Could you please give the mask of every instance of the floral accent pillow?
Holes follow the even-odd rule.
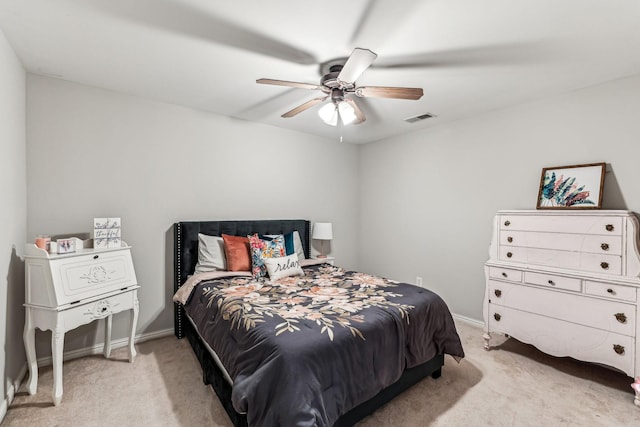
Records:
[[[266,276],[267,272],[264,260],[268,258],[274,258],[286,256],[284,237],[282,235],[278,235],[269,240],[261,239],[257,233],[248,236],[251,253],[252,269],[251,269],[253,276],[257,279]]]

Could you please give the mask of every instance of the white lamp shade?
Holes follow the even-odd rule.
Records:
[[[332,240],[333,236],[332,231],[332,223],[326,222],[318,222],[313,225],[312,239],[321,240]]]
[[[331,126],[336,126],[338,121],[338,113],[344,125],[347,125],[355,121],[356,117],[354,108],[347,102],[342,101],[337,104],[329,103],[325,105],[318,110],[319,115],[325,123]]]

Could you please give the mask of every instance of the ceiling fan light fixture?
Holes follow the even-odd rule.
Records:
[[[348,125],[356,120],[356,116],[355,111],[351,105],[344,101],[340,101],[336,103],[328,103],[318,110],[318,114],[324,122],[326,124],[332,126],[337,126],[338,120],[338,114],[344,125]]]

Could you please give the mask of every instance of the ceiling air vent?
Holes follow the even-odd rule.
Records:
[[[413,123],[431,118],[436,117],[438,117],[436,115],[429,113],[425,113],[423,114],[405,119],[405,121],[409,123]]]

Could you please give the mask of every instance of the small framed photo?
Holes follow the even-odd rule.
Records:
[[[72,253],[76,251],[76,239],[71,238],[69,239],[57,239],[56,244],[57,242],[57,253],[59,254]]]
[[[606,163],[589,164],[543,168],[538,196],[537,209],[600,209],[602,205],[602,193],[605,173]]]

